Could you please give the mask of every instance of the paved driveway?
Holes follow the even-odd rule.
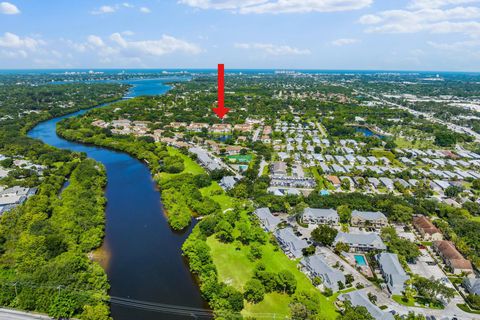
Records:
[[[412,272],[423,277],[428,278],[441,279],[447,277],[444,273],[438,265],[439,264],[432,265],[428,264],[436,262],[433,259],[425,249],[420,249],[421,255],[417,260],[416,264],[408,264],[408,265]]]

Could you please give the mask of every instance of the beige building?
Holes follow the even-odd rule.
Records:
[[[388,222],[387,217],[383,213],[379,212],[363,211],[359,211],[355,210],[352,212],[351,223],[352,226],[363,227],[368,227],[381,228],[387,226]]]
[[[436,241],[443,240],[443,236],[439,229],[433,225],[431,221],[427,218],[424,216],[417,216],[413,218],[413,224],[415,228],[426,241]]]

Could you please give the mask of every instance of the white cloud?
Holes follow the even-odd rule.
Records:
[[[365,31],[373,33],[412,33],[419,32],[440,33],[444,34],[449,33],[461,33],[472,36],[476,35],[480,35],[480,23],[478,20],[480,17],[480,7],[448,7],[449,4],[462,2],[459,0],[422,0],[411,4],[417,7],[422,3],[424,5],[430,3],[432,7],[422,7],[416,10],[408,9],[389,10],[363,16],[359,19],[359,23],[370,26]]]
[[[103,41],[99,36],[93,35],[89,35],[87,38],[88,43],[96,47],[101,47],[105,46],[104,42]]]
[[[348,38],[342,38],[335,40],[331,42],[332,45],[337,46],[343,46],[358,43],[359,41],[358,39]]]
[[[434,8],[438,8],[447,6],[452,5],[460,5],[465,4],[476,3],[480,2],[480,0],[412,0],[408,7],[412,9]]]
[[[119,3],[111,5],[103,5],[97,9],[91,11],[91,14],[96,15],[108,14],[117,12],[121,9],[132,9],[136,8],[136,6],[132,4],[127,2],[122,2],[124,3]],[[143,13],[149,13],[150,11],[151,10],[146,7],[143,7],[139,8],[139,11]]]
[[[297,13],[320,12],[330,12],[356,10],[368,7],[374,0],[179,0],[179,3],[193,7],[203,9],[228,10],[244,14],[250,14],[248,13],[258,14],[271,13],[275,14],[282,13]]]
[[[111,6],[104,5],[99,8],[95,10],[92,11],[91,14],[96,15],[98,15],[112,13],[116,12],[117,10],[115,7]]]
[[[277,45],[266,43],[235,43],[234,46],[240,49],[249,49],[258,50],[263,52],[269,55],[277,56],[284,55],[306,55],[311,53],[311,51],[307,49],[300,49],[296,48],[286,45]]]
[[[114,42],[119,48],[123,54],[130,55],[142,55],[159,56],[176,52],[181,52],[189,54],[197,54],[201,52],[201,48],[194,44],[168,35],[163,35],[159,40],[154,40],[130,41],[122,37],[121,33],[115,33],[110,36],[110,40]]]
[[[5,32],[3,36],[0,36],[0,47],[12,49],[25,49],[33,51],[37,49],[41,45],[46,44],[42,40],[38,40],[28,37],[23,38],[15,34],[9,32]]]
[[[7,2],[1,2],[0,5],[0,13],[3,14],[12,15],[19,14],[20,12],[20,11],[14,4]]]

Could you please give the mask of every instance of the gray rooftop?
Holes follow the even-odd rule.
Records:
[[[254,211],[254,213],[259,219],[267,230],[271,232],[274,231],[275,227],[282,221],[279,218],[273,215],[268,207],[263,207],[265,208],[259,208]]]
[[[352,211],[352,218],[355,217],[360,217],[366,220],[372,220],[374,221],[380,219],[386,219],[386,217],[383,213],[376,211],[378,212],[366,211],[359,211],[356,210]]]
[[[401,294],[404,289],[404,284],[410,277],[406,273],[400,263],[396,254],[390,253],[380,253],[376,257],[382,270],[384,274],[385,280],[389,289],[392,294]]]
[[[336,237],[334,241],[335,244],[341,242],[355,246],[373,248],[383,250],[387,249],[379,235],[375,233],[349,233],[339,232]]]
[[[395,319],[393,315],[387,312],[383,311],[369,300],[367,295],[364,290],[359,290],[347,293],[340,296],[340,300],[344,301],[347,300],[351,302],[353,306],[361,306],[365,307],[372,316],[377,320],[393,320]]]

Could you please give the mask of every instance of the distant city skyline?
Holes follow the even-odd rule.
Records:
[[[227,69],[315,69],[348,70],[480,71],[480,0],[400,0],[396,1],[362,0],[188,0],[116,1],[56,1],[0,0],[0,69],[43,68],[121,68],[215,68],[217,63],[225,63]]]

